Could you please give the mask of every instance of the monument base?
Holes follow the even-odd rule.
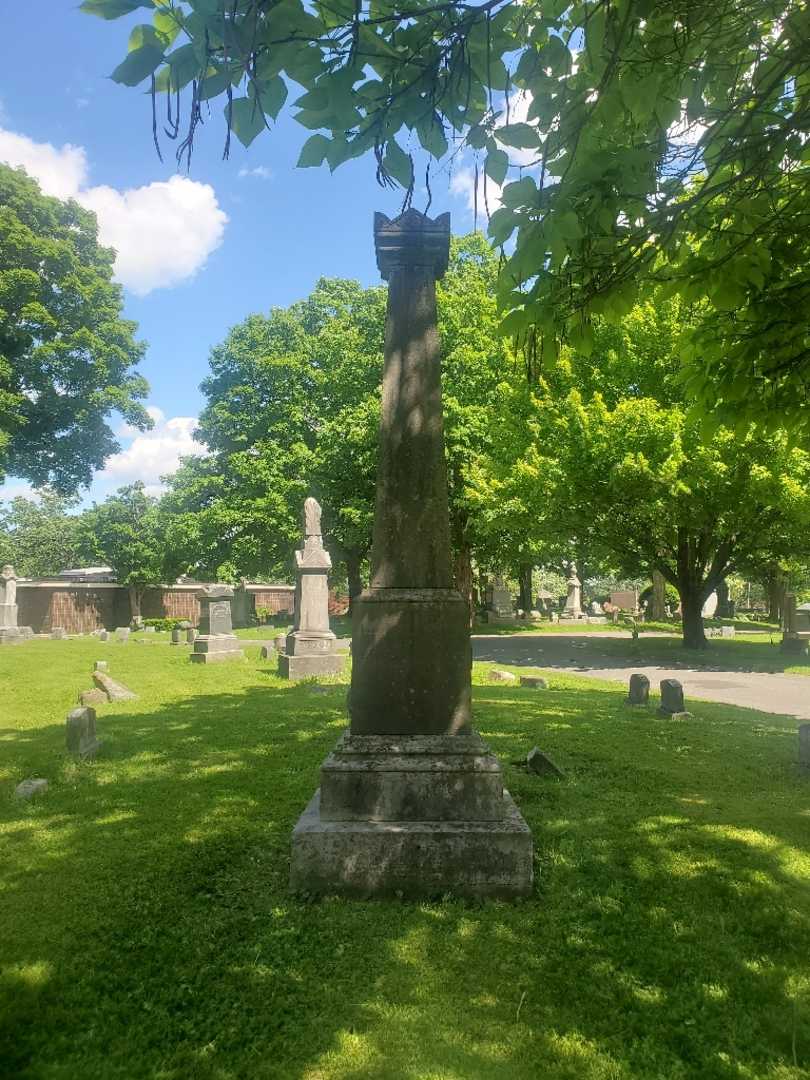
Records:
[[[213,635],[199,636],[195,639],[192,652],[189,657],[190,661],[196,663],[210,663],[234,660],[244,659],[245,653],[239,646],[239,639],[234,635]]]
[[[18,627],[0,626],[0,645],[7,644],[17,644],[22,642],[25,638]]]
[[[464,735],[360,735],[346,732],[321,767],[321,786],[293,832],[291,886],[294,891],[338,893],[368,896],[399,893],[425,897],[450,892],[458,895],[511,897],[528,894],[532,885],[532,841],[530,831],[504,786],[499,763],[475,731]]]
[[[293,831],[290,887],[293,892],[369,897],[401,895],[417,899],[450,894],[458,896],[508,899],[531,894],[533,880],[533,857],[531,832],[508,792],[503,790],[503,817],[494,821],[323,821],[318,789]]]
[[[278,660],[278,676],[294,681],[325,675],[336,675],[342,673],[344,666],[344,657],[334,654],[288,655],[280,654]]]

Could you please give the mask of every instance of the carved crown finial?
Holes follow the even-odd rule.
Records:
[[[450,213],[445,213],[433,220],[411,208],[395,219],[389,219],[385,214],[378,212],[374,214],[374,235],[377,264],[383,279],[387,281],[395,270],[406,268],[422,268],[430,271],[437,280],[443,276],[448,267],[450,232]]]

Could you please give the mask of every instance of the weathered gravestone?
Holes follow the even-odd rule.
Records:
[[[182,644],[182,632],[178,627],[174,627],[171,632],[171,645],[176,646]]]
[[[196,639],[198,635],[197,629],[189,626],[186,630],[186,640],[188,644],[193,644]]]
[[[274,639],[274,647],[278,653],[283,653],[286,648],[286,635],[277,635]]]
[[[649,702],[649,697],[650,681],[646,675],[638,673],[630,675],[628,697],[625,702],[631,705],[646,706]]]
[[[682,719],[690,717],[690,713],[685,710],[683,688],[679,680],[672,678],[660,680],[660,705],[658,711],[659,715],[667,716],[672,719]]]
[[[471,657],[468,604],[453,585],[441,396],[441,381],[435,283],[447,269],[450,233],[449,214],[433,221],[412,209],[393,221],[376,214],[375,235],[378,266],[389,283],[371,584],[353,603],[353,668],[349,703],[350,727],[321,767],[321,785],[293,831],[290,884],[295,892],[430,896],[445,893],[507,897],[528,894],[532,885],[532,843],[530,831],[504,786],[500,766],[471,725]]]
[[[104,691],[99,688],[85,690],[80,692],[78,700],[79,705],[84,706],[93,706],[105,704],[108,699]]]
[[[194,642],[192,652],[189,657],[190,661],[196,663],[208,663],[242,659],[244,655],[239,640],[232,632],[231,603],[233,596],[233,587],[226,585],[213,585],[205,588],[197,595],[200,605],[199,633]]]
[[[66,740],[68,752],[81,757],[86,758],[94,756],[101,744],[96,736],[96,714],[94,708],[87,706],[72,710],[67,717],[66,726]]]
[[[116,637],[119,642],[124,643],[128,643],[130,636],[130,631],[129,627],[117,627],[116,630]]]
[[[721,636],[724,638],[734,638],[736,634],[736,628],[733,626],[721,626]]]
[[[156,627],[153,625],[145,625],[144,628],[144,634],[156,634]]]
[[[109,632],[105,629],[98,631],[98,637],[99,641],[105,642],[109,640]]]
[[[97,670],[93,672],[93,680],[96,684],[106,695],[109,701],[116,701],[137,699],[137,695],[121,684],[115,681],[103,671]]]
[[[16,786],[14,793],[15,797],[23,799],[29,799],[36,795],[44,793],[49,788],[49,783],[47,779],[41,778],[30,778],[23,781]]]
[[[50,634],[50,638],[60,640],[67,638],[67,634],[64,628],[60,627],[52,627]]]
[[[526,760],[526,766],[528,771],[538,775],[551,775],[563,778],[564,772],[550,757],[535,746],[528,752]]]
[[[494,669],[489,672],[489,680],[496,682],[511,683],[509,684],[517,683],[518,679],[517,675],[506,670]]]
[[[548,689],[547,679],[539,676],[524,676],[526,675],[520,677],[520,686],[535,689]]]
[[[303,549],[295,552],[297,577],[294,623],[293,630],[286,636],[285,649],[278,659],[278,672],[280,676],[294,680],[320,675],[337,674],[343,669],[344,659],[335,652],[336,637],[329,627],[328,600],[328,572],[331,567],[330,556],[323,546],[321,527],[321,509],[315,498],[306,498],[304,509],[304,529],[305,539]]]
[[[103,660],[98,660],[94,662],[94,671],[108,671],[108,662]]]
[[[486,622],[496,624],[507,624],[516,622],[516,618],[511,594],[502,576],[498,574],[495,578],[491,591],[488,604],[484,614]]]
[[[799,763],[810,770],[810,723],[803,723],[798,727],[799,743]]]

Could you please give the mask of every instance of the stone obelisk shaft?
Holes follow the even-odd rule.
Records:
[[[470,730],[470,651],[467,606],[452,584],[449,515],[442,417],[440,347],[437,327],[435,282],[446,270],[449,248],[449,220],[446,215],[434,222],[412,210],[393,222],[378,214],[374,224],[379,269],[389,281],[377,489],[370,587],[356,600],[353,611],[353,670],[350,703],[352,734],[456,734]]]

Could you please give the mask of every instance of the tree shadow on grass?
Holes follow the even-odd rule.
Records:
[[[317,769],[344,724],[344,685],[320,695],[303,686],[206,695],[144,711],[105,713],[98,720],[105,746],[95,764],[75,765],[61,758],[62,728],[0,734],[5,749],[32,766],[61,763],[50,792],[37,803],[7,806],[11,842],[4,871],[3,1058],[9,1075],[225,1080],[240,1077],[360,1080],[405,1077],[799,1077],[810,1060],[806,959],[810,952],[809,792],[792,763],[795,723],[707,705],[690,723],[675,725],[621,706],[622,691],[573,690],[544,695],[512,688],[475,687],[476,723],[504,763],[506,780],[534,832],[539,880],[534,896],[521,903],[304,902],[286,894],[290,830],[317,785]],[[537,741],[568,771],[562,782],[533,778],[510,764]]]
[[[522,637],[482,639],[473,639],[474,659],[481,662],[494,662],[516,666],[540,666],[548,669],[583,670],[605,667],[632,670],[641,666],[660,666],[672,668],[755,673],[783,673],[789,668],[803,667],[810,675],[810,663],[801,663],[801,658],[782,653],[777,645],[765,642],[709,641],[706,650],[687,650],[677,639],[659,638],[638,641],[604,638],[592,634],[567,638],[541,637]]]

